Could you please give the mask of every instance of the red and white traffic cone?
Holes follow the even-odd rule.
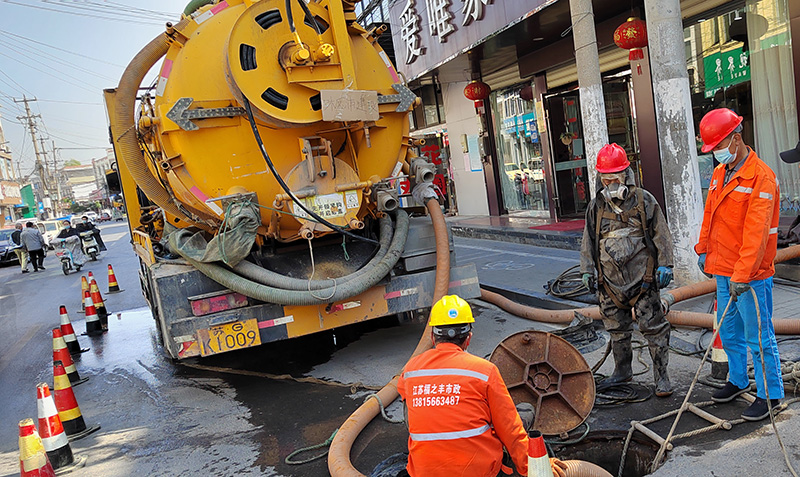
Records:
[[[527,477],[552,477],[553,473],[542,434],[538,431],[531,431],[529,440],[528,453],[528,472]]]
[[[71,383],[74,385],[80,384],[88,380],[88,378],[81,378],[68,350],[64,339],[59,328],[55,328],[52,330],[53,342],[53,362],[62,362]]]
[[[97,312],[97,314],[100,320],[102,329],[107,332],[108,326],[108,312],[101,295],[96,281],[92,278],[90,281],[90,295]]]
[[[60,327],[63,338],[65,340],[67,348],[72,355],[79,354],[88,350],[88,348],[82,349],[75,334],[65,306],[61,304],[60,309],[60,313],[61,323]]]
[[[88,271],[87,275],[87,279],[90,284],[95,279],[92,271]]]
[[[72,452],[67,435],[64,431],[56,406],[51,395],[49,387],[46,383],[40,383],[37,388],[38,425],[44,449],[50,462],[54,469],[58,471],[85,465],[85,456],[76,460]]]
[[[89,283],[86,277],[87,276],[82,276],[81,279],[81,311],[79,312],[85,312],[85,304],[84,302],[85,292],[90,291],[90,288]]]
[[[113,293],[117,293],[123,291],[120,288],[114,273],[113,268],[110,263],[108,266],[108,292],[109,294]]]
[[[58,413],[65,431],[70,440],[75,440],[80,439],[100,429],[100,425],[98,425],[88,428],[83,417],[65,370],[61,362],[56,360],[53,367],[54,383],[53,396]]]
[[[727,381],[729,368],[727,355],[724,350],[719,334],[717,334],[716,338],[712,343],[711,358],[712,362],[711,371],[711,378],[722,381]],[[713,329],[715,333],[718,328],[719,318],[717,315],[717,300],[715,296],[713,307],[714,320],[713,323]]]
[[[86,334],[91,336],[101,334],[103,332],[101,323],[93,303],[89,290],[84,292],[84,300],[86,319]]]
[[[36,430],[33,419],[28,418],[19,422],[20,477],[55,477],[55,472],[48,458],[41,439]]]

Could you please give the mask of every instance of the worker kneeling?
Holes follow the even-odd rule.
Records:
[[[429,322],[435,347],[411,359],[406,365],[398,383],[398,391],[405,403],[406,419],[409,430],[409,461],[406,470],[411,477],[463,476],[478,477],[495,477],[501,474],[504,446],[520,474],[527,475],[528,434],[520,414],[525,415],[528,428],[534,422],[533,407],[529,404],[521,404],[518,412],[496,365],[467,352],[472,334],[473,315],[469,304],[459,296],[449,295],[442,298],[432,308]],[[564,476],[565,465],[556,459],[551,459],[551,466],[555,476]]]
[[[587,287],[595,270],[597,274],[597,293],[605,327],[610,334],[615,367],[613,374],[603,382],[610,383],[626,382],[632,380],[632,351],[631,338],[633,327],[632,308],[635,312],[640,331],[647,340],[653,364],[656,395],[662,397],[671,395],[673,391],[668,375],[670,326],[661,308],[659,290],[671,283],[673,260],[672,239],[664,216],[655,198],[647,191],[636,186],[626,151],[615,143],[602,147],[597,156],[598,183],[596,196],[588,205],[581,252],[581,270],[584,283]]]

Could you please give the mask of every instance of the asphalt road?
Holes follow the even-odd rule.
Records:
[[[138,283],[138,260],[130,248],[126,223],[103,225],[103,236],[109,251],[83,271],[92,270],[105,293],[107,264],[112,263],[123,293],[103,296],[111,313],[108,333],[98,338],[78,337],[82,345],[91,349],[76,360],[79,372],[90,380],[74,389],[86,422],[103,426],[97,433],[72,443],[73,453],[89,456],[87,466],[70,474],[75,476],[208,475],[327,476],[325,458],[296,467],[283,461],[295,449],[324,442],[371,391],[387,382],[403,365],[423,330],[423,322],[385,318],[328,333],[175,364],[163,355]],[[0,268],[0,423],[0,475],[18,475],[17,421],[36,416],[35,384],[52,381],[51,329],[59,324],[58,305],[65,304],[78,334],[84,330],[83,315],[76,312],[80,307],[80,274],[63,275],[53,252],[46,260],[47,271],[22,275],[16,266]],[[707,435],[675,447],[669,462],[656,475],[736,475],[728,469],[761,471],[754,458],[770,461],[770,475],[785,475],[777,445],[764,424],[749,424]],[[458,263],[475,262],[482,282],[541,290],[541,285],[571,265],[576,253],[497,242],[459,239],[456,244]],[[678,392],[671,398],[613,407],[595,407],[587,421],[595,432],[624,432],[632,419],[645,419],[678,406],[698,364],[697,358],[673,355],[670,367]],[[378,418],[367,427],[353,448],[352,461],[367,476],[383,459],[406,450],[407,432],[403,424],[391,424]],[[487,304],[475,300],[476,330],[470,352],[488,357],[503,338],[527,329],[552,330],[553,326],[524,321]],[[793,459],[798,459],[796,411],[790,410],[778,420]],[[639,384],[651,385],[647,354],[633,365]],[[591,366],[602,356],[605,336],[601,331],[598,343],[583,355]],[[733,403],[729,407],[711,410],[727,418],[737,418],[745,404]],[[705,401],[712,390],[699,387],[693,401]],[[387,409],[391,418],[403,415],[397,401]],[[675,334],[692,344],[698,334],[681,331]],[[610,359],[599,371],[611,372]],[[666,434],[668,421],[655,429]]]

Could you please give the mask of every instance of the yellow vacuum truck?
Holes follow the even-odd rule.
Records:
[[[409,113],[419,102],[376,41],[383,28],[365,29],[356,22],[355,0],[193,0],[178,21],[144,47],[129,64],[117,88],[105,90],[110,132],[135,251],[140,259],[140,284],[153,313],[165,351],[174,359],[209,355],[333,329],[362,321],[429,307],[434,287],[435,247],[433,228],[422,205],[436,198],[432,165],[414,155],[415,142],[409,134]],[[468,298],[480,296],[475,265],[450,266],[450,292]],[[407,198],[399,195],[400,182],[409,183],[414,191]]]

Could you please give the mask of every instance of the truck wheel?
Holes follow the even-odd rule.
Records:
[[[62,262],[62,273],[63,271],[64,275],[68,275],[69,273],[69,267],[68,263],[64,262]]]

